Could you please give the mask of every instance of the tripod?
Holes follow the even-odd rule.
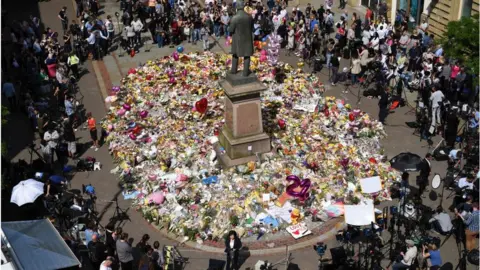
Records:
[[[114,201],[116,205],[113,216],[110,219],[110,221],[120,221],[126,220],[131,221],[131,220],[126,212],[127,211],[125,211],[119,207],[118,202],[118,198],[116,198],[112,201]]]

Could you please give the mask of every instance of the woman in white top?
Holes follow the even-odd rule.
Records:
[[[368,27],[364,29],[362,33],[362,40],[363,44],[367,46],[369,42],[371,37],[370,33],[368,29]]]
[[[225,252],[227,256],[226,263],[226,269],[228,270],[233,269],[237,270],[238,268],[238,264],[239,250],[241,249],[242,245],[242,244],[236,232],[232,230],[233,231],[230,231],[227,238],[225,242]]]
[[[294,49],[295,31],[294,31],[292,26],[289,26],[288,37],[288,43],[287,48],[288,50],[292,50]]]
[[[133,47],[134,47],[135,39],[135,34],[134,27],[131,25],[127,25],[125,28],[125,32],[130,46]]]
[[[351,75],[352,85],[353,85],[357,82],[357,78],[358,76],[361,72],[361,62],[358,56],[354,56],[353,61],[352,59],[351,71]]]
[[[379,34],[375,32],[373,36],[370,41],[370,48],[372,48],[376,51],[378,51],[379,47],[379,44],[380,40],[378,35]]]

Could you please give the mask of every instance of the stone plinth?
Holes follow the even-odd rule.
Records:
[[[247,77],[242,77],[240,73],[234,75],[228,74],[225,80],[220,83],[225,93],[225,124],[219,136],[219,145],[217,148],[218,153],[220,145],[225,150],[225,154],[218,155],[221,162],[224,166],[229,167],[245,163],[256,159],[256,153],[264,153],[270,151],[270,138],[263,130],[260,93],[266,90],[265,86],[260,82],[254,74]]]

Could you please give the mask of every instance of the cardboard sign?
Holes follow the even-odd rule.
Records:
[[[301,223],[287,227],[286,230],[294,239],[298,239],[308,235],[312,234],[312,233],[308,228],[304,222],[301,222]]]

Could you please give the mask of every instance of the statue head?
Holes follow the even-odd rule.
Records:
[[[244,0],[237,0],[236,5],[236,9],[238,10],[242,10],[246,7],[245,6]]]

